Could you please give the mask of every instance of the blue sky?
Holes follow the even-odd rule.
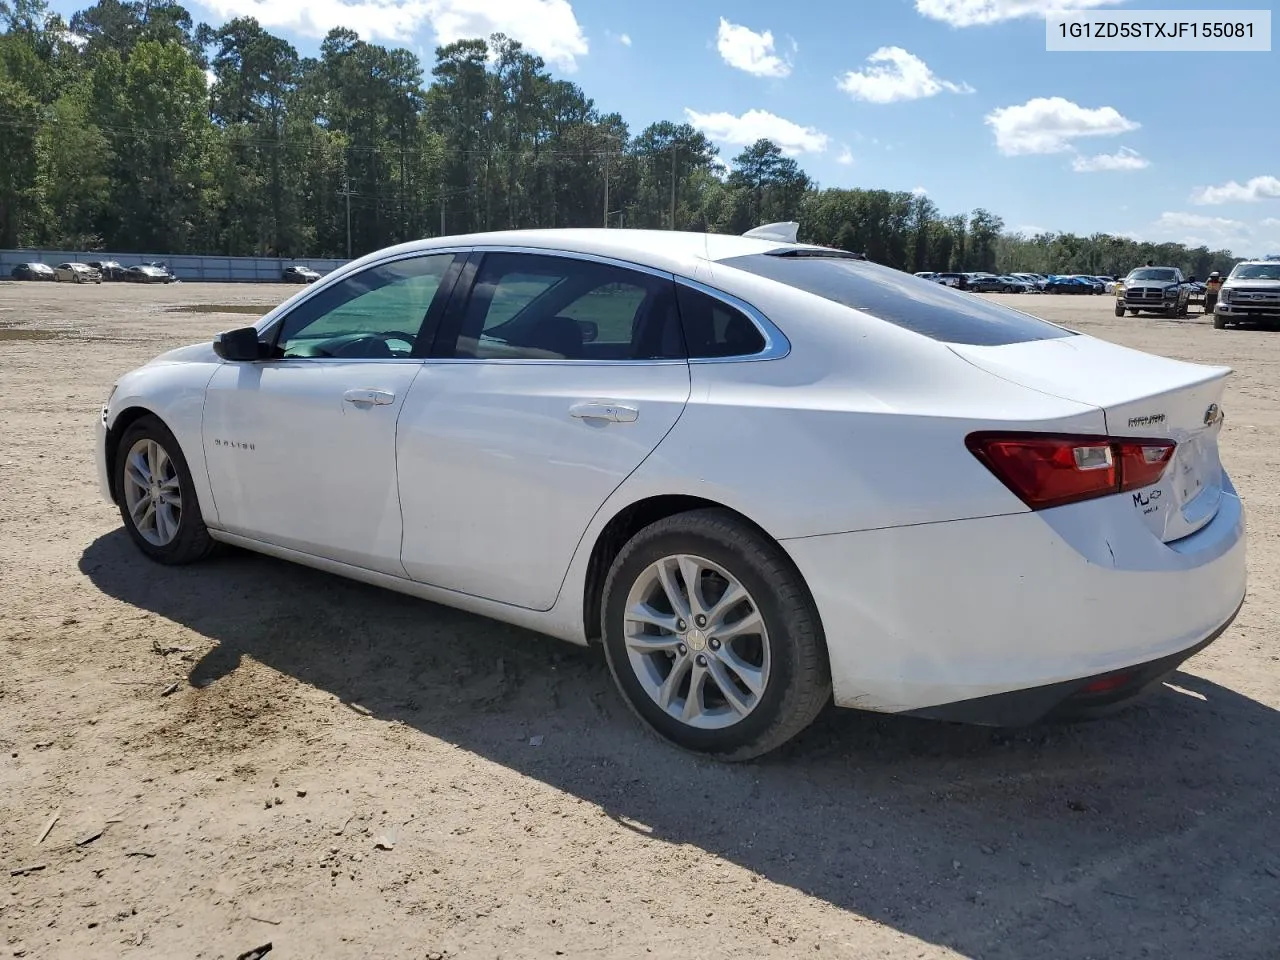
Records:
[[[751,0],[331,0],[188,0],[194,14],[216,24],[236,14],[252,15],[310,55],[331,25],[348,25],[370,40],[416,50],[429,70],[435,43],[502,30],[545,58],[554,73],[579,83],[602,111],[619,111],[636,132],[655,119],[689,120],[704,129],[728,159],[759,135],[782,143],[821,185],[925,190],[946,214],[987,206],[1014,229],[1113,233],[1231,248],[1240,254],[1280,253],[1280,125],[1275,120],[1280,53],[1051,53],[1045,51],[1045,10],[1267,9],[1267,5],[1176,0],[798,0],[789,4]],[[53,6],[65,12],[78,5],[59,0]]]

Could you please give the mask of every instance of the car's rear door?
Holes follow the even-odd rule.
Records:
[[[433,585],[534,610],[553,606],[576,547],[595,513],[627,476],[654,450],[682,413],[689,396],[690,382],[671,274],[568,254],[506,250],[477,254],[466,271],[432,353],[406,399],[397,440],[400,500],[404,519],[403,567],[413,579]]]
[[[350,275],[300,301],[278,321],[278,358],[253,362],[227,362],[216,371],[206,391],[202,438],[220,526],[232,533],[379,572],[405,576],[400,563],[401,519],[396,480],[396,428],[409,389],[422,366],[436,309],[442,309],[465,255],[432,251],[383,262]]]

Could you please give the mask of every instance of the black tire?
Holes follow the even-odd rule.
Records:
[[[1121,305],[1117,305],[1114,310],[1115,316],[1118,317],[1123,317],[1125,313],[1125,308]]]
[[[602,631],[606,656],[613,678],[629,707],[655,735],[686,750],[731,763],[754,759],[783,745],[811,724],[831,699],[831,681],[824,634],[812,599],[802,579],[779,546],[725,510],[704,508],[660,520],[638,532],[621,550],[607,575],[602,600]],[[629,659],[623,630],[628,594],[639,577],[657,560],[679,554],[692,554],[716,564],[738,579],[754,599],[769,638],[770,672],[758,702],[742,719],[722,729],[702,729],[689,726],[661,709],[641,684]]]
[[[1225,320],[1222,316],[1214,313],[1213,324],[1214,328],[1219,330],[1226,329],[1227,324]]]
[[[1129,314],[1134,317],[1138,316],[1139,312],[1137,309],[1129,309]]]
[[[190,469],[175,437],[159,418],[149,414],[140,418],[128,427],[122,437],[112,466],[116,495],[123,525],[137,547],[149,558],[166,565],[183,565],[206,559],[216,548],[217,544],[210,536],[203,520]],[[125,491],[125,472],[128,453],[139,439],[150,439],[159,444],[172,461],[179,482],[181,505],[177,534],[168,544],[154,545],[142,536],[129,512]]]

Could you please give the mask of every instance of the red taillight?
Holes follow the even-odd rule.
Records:
[[[1146,487],[1159,481],[1177,445],[1173,441],[1051,434],[979,432],[966,437],[966,445],[1006,486],[1033,509],[1042,509]]]

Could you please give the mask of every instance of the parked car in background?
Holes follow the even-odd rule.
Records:
[[[1047,276],[1034,273],[1022,272],[1018,272],[1009,275],[1028,283],[1030,290],[1042,292],[1046,286],[1047,280]]]
[[[1123,316],[1126,309],[1131,316],[1136,316],[1140,311],[1161,313],[1167,316],[1187,316],[1191,290],[1190,284],[1197,278],[1184,276],[1180,268],[1152,266],[1133,269],[1116,288],[1115,317]]]
[[[1052,275],[1047,278],[1044,289],[1044,293],[1059,294],[1071,294],[1078,295],[1091,294],[1095,291],[1092,284],[1076,276],[1060,275]]]
[[[933,281],[941,284],[963,290],[968,289],[968,279],[965,274],[956,272],[942,272],[937,274],[933,277]]]
[[[283,282],[289,283],[310,284],[322,278],[318,272],[304,265],[291,265],[284,268],[282,275]]]
[[[73,262],[65,262],[54,267],[55,279],[60,282],[88,283],[102,283],[102,273],[85,263]]]
[[[730,761],[754,758],[790,741],[829,705],[1007,727],[1097,711],[1139,695],[1222,634],[1246,597],[1245,515],[1218,452],[1228,367],[1187,363],[1118,346],[837,250],[769,239],[661,231],[581,229],[501,232],[420,240],[379,251],[345,265],[248,325],[170,352],[121,376],[93,419],[98,483],[140,555],[164,564],[192,564],[226,542],[585,644],[600,643],[622,699],[659,735],[689,750]],[[119,555],[121,576],[148,576]],[[291,603],[312,603],[301,578]],[[428,369],[430,389],[412,388]]]
[[[127,268],[126,279],[131,282],[140,283],[170,283],[173,279],[166,269],[149,264],[142,264]]]
[[[117,261],[111,260],[104,261],[89,261],[88,265],[93,268],[97,269],[101,274],[104,281],[122,281],[126,279],[127,269]]]
[[[1032,284],[1028,281],[1012,275],[1004,275],[998,278],[1003,285],[1001,292],[1008,293],[1024,293],[1033,288]]]
[[[1090,292],[1094,294],[1103,294],[1105,290],[1105,284],[1098,278],[1091,275],[1072,275],[1075,279],[1088,286]]]
[[[1008,284],[1000,277],[993,275],[969,275],[968,280],[968,289],[973,292],[1010,292],[1005,289]]]
[[[36,262],[30,262],[17,265],[11,270],[11,277],[16,280],[37,281],[56,281],[56,275],[54,269],[42,263]]]
[[[937,273],[932,271],[919,271],[914,273],[914,276],[928,280],[933,280],[937,277]]]
[[[1214,312],[1214,326],[1218,329],[1243,321],[1264,323],[1272,327],[1280,325],[1280,258],[1240,262],[1234,267],[1219,290]]]

